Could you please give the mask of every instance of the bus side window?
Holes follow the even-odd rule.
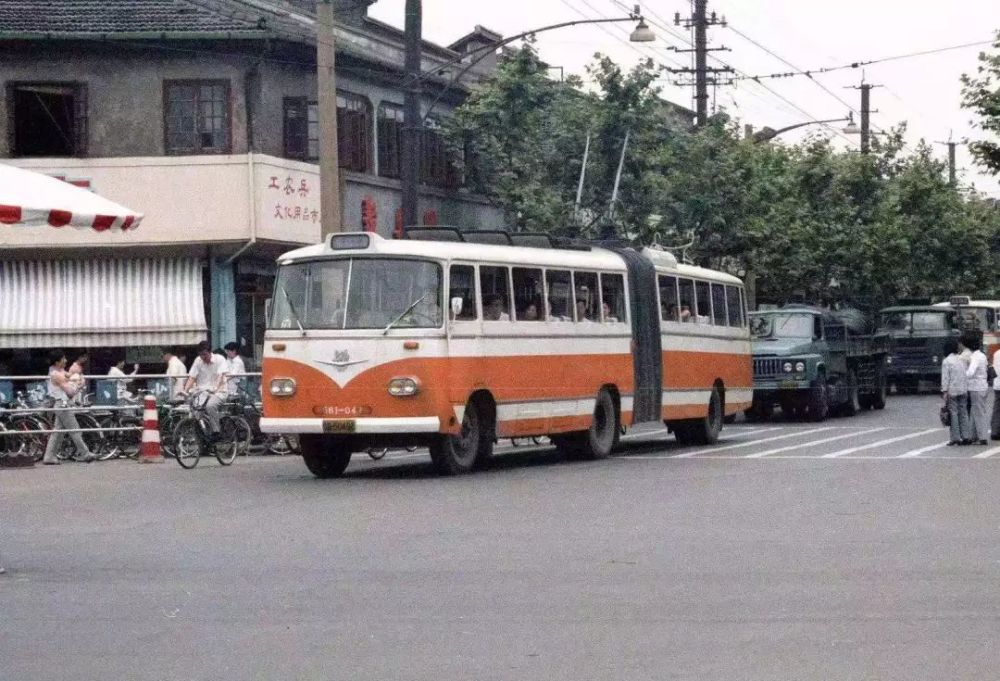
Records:
[[[601,285],[602,311],[603,321],[611,323],[627,322],[627,317],[625,305],[625,294],[624,279],[621,274],[614,274],[602,273],[600,279]]]
[[[659,282],[661,321],[680,321],[678,302],[678,293],[677,278],[673,276],[659,275]]]
[[[696,290],[697,308],[695,312],[696,316],[695,319],[697,323],[706,324],[711,324],[712,318],[710,288],[709,283],[704,281],[695,281]]]
[[[542,321],[546,318],[545,307],[542,303],[544,299],[544,282],[542,269],[512,268],[512,275],[514,290],[514,307],[517,321]]]
[[[681,322],[695,322],[695,307],[694,309],[695,295],[694,284],[692,280],[688,279],[679,279],[679,318]]]
[[[726,286],[726,292],[728,316],[728,325],[734,327],[742,327],[741,308],[741,303],[740,288],[733,286]]]
[[[480,266],[480,291],[483,313],[483,319],[487,321],[509,321],[511,318],[510,314],[509,299],[508,271],[506,267],[492,266]]]
[[[725,287],[721,284],[711,283],[711,293],[713,309],[713,324],[721,326],[726,326],[728,322],[726,306],[727,305]]]
[[[457,315],[456,320],[477,320],[475,280],[474,268],[469,265],[452,265],[450,271],[449,295],[447,302],[447,308],[450,312],[452,298],[461,298],[463,302],[462,311]]]
[[[598,293],[598,278],[596,273],[590,272],[573,272],[574,287],[576,294],[576,322],[593,322],[600,320]]]
[[[548,291],[548,303],[549,307],[548,318],[553,321],[572,321],[574,305],[570,271],[546,270],[546,280]]]

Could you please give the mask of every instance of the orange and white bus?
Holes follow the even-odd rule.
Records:
[[[670,253],[646,249],[554,248],[545,237],[531,237],[533,246],[474,243],[472,239],[512,238],[503,232],[474,233],[435,228],[431,237],[388,240],[369,233],[337,233],[324,243],[281,255],[263,353],[263,432],[299,434],[305,464],[318,477],[340,476],[354,452],[374,446],[428,445],[435,467],[443,474],[463,473],[488,461],[497,438],[546,435],[568,455],[592,458],[608,457],[625,427],[663,421],[682,443],[714,443],[725,418],[749,407],[752,400],[751,353],[742,283],[730,274],[679,264]]]

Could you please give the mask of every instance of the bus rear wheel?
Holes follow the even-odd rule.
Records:
[[[673,431],[678,442],[685,445],[694,444],[700,445],[713,444],[717,441],[723,425],[723,407],[721,394],[716,386],[712,388],[706,416],[698,419],[671,422],[667,424]]]
[[[478,401],[469,400],[464,411],[460,435],[443,434],[436,437],[429,448],[432,461],[439,475],[455,475],[469,472],[479,464],[485,464],[492,454],[493,441],[486,422],[486,416]]]
[[[351,460],[351,451],[344,443],[328,436],[313,434],[304,434],[299,437],[299,444],[304,463],[311,473],[318,478],[324,479],[340,477],[345,471]]]

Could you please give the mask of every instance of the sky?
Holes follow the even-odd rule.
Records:
[[[993,40],[1000,25],[1000,3],[995,0],[966,0],[951,5],[923,0],[709,0],[709,10],[725,16],[729,26],[709,29],[710,45],[731,50],[711,54],[747,76],[836,66],[946,47]],[[880,87],[871,90],[872,130],[886,130],[903,121],[908,122],[907,145],[912,150],[922,137],[929,142],[974,139],[983,134],[973,127],[972,113],[961,108],[961,73],[974,73],[979,52],[990,47],[981,45],[814,75],[762,80],[761,85],[746,79],[716,89],[713,103],[744,123],[775,129],[805,121],[840,118],[860,109],[860,92],[854,88],[863,80]],[[673,24],[674,13],[690,14],[689,0],[648,0],[640,5],[658,38],[654,43],[632,44],[626,39],[633,26],[627,23],[574,26],[538,34],[537,46],[543,61],[586,78],[585,67],[599,51],[627,67],[646,57],[671,67],[689,66],[691,57],[668,48],[689,49],[689,31]],[[444,45],[456,40],[478,24],[507,36],[563,21],[626,16],[632,0],[423,0],[423,37]],[[960,183],[1000,199],[1000,180],[977,169],[966,149],[960,144],[957,159]],[[826,126],[812,125],[780,136],[791,144],[810,134],[832,135],[840,146],[857,149],[859,137],[840,133],[844,122]],[[379,0],[368,10],[371,16],[402,28],[405,0]],[[678,87],[664,78],[662,97],[693,109],[692,88]],[[935,144],[935,154],[945,161],[948,148]],[[711,66],[723,66],[712,58]]]

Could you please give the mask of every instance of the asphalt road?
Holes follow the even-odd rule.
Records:
[[[503,454],[489,472],[449,479],[435,477],[424,453],[394,452],[377,464],[358,457],[343,480],[315,481],[295,457],[241,459],[228,469],[207,458],[193,471],[123,461],[0,471],[0,553],[9,572],[0,578],[0,679],[151,679],[477,679],[709,679],[888,679],[995,679],[1000,653],[1000,447],[943,447],[947,433],[936,423],[936,398],[894,397],[885,411],[817,424],[776,422],[730,428],[715,448],[683,449],[661,433],[635,440],[624,454],[602,462],[564,463],[548,447]]]

